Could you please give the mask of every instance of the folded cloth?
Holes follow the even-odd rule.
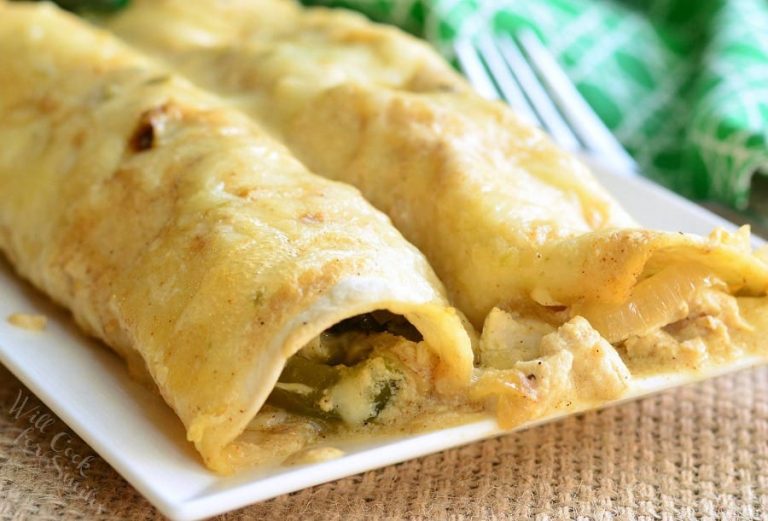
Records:
[[[379,21],[393,23],[429,40],[450,59],[452,40],[463,35],[487,31],[512,33],[523,25],[534,29],[557,57],[579,90],[640,164],[643,173],[690,198],[717,200],[740,209],[748,206],[754,173],[768,174],[768,3],[762,0],[700,0],[627,0],[623,1],[551,0],[533,2],[521,0],[304,0],[308,3],[354,8]]]

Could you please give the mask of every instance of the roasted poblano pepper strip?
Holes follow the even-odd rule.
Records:
[[[375,419],[391,402],[402,378],[402,373],[395,362],[379,358],[369,359],[353,367],[338,366],[332,367],[306,358],[296,354],[289,359],[277,385],[268,398],[267,403],[296,414],[327,422],[346,421],[353,424],[366,423]],[[337,396],[352,397],[352,400],[371,400],[366,403],[352,403]],[[371,411],[368,415],[360,416],[358,410]],[[359,378],[366,371],[371,378]]]
[[[279,378],[278,382],[289,383],[300,383],[316,389],[323,389],[331,386],[339,379],[340,374],[337,368],[311,360],[300,355],[296,355],[288,359],[285,367]]]
[[[276,386],[268,398],[267,403],[292,413],[325,421],[335,421],[340,419],[339,415],[333,411],[325,411],[320,407],[319,402],[323,397],[323,391],[333,385],[340,378],[340,373],[336,368],[296,355],[289,358],[283,371],[278,379],[278,383],[295,384],[302,384],[311,389],[308,393],[301,392]]]
[[[395,392],[396,383],[392,380],[388,380],[374,398],[374,409],[372,415],[365,421],[368,422],[373,420],[387,407]]]
[[[327,422],[337,421],[341,419],[339,415],[334,410],[325,411],[319,407],[319,401],[322,395],[318,393],[314,393],[310,395],[306,395],[275,386],[266,403],[280,408],[297,415],[304,416]]]

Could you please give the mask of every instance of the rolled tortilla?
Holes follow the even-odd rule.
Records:
[[[580,402],[594,406],[628,394],[642,375],[687,372],[699,375],[757,354],[764,359],[768,351],[764,341],[768,263],[751,251],[748,229],[732,235],[717,229],[709,238],[640,229],[575,157],[555,146],[541,131],[517,118],[505,104],[483,100],[428,46],[394,28],[377,25],[347,11],[302,7],[289,0],[233,0],[229,1],[135,0],[132,6],[104,23],[117,34],[178,69],[198,84],[220,94],[272,130],[313,172],[357,186],[368,200],[387,213],[404,236],[424,252],[457,305],[483,333],[477,356],[482,368],[472,392],[474,398],[497,397],[502,424],[511,426]]]
[[[493,307],[532,301],[545,306],[570,306],[587,299],[619,301],[663,259],[676,262],[681,256],[703,262],[728,279],[733,289],[755,295],[764,295],[768,282],[767,266],[746,251],[692,236],[642,231],[573,156],[555,146],[542,132],[517,118],[504,104],[484,101],[428,46],[396,29],[374,24],[351,12],[321,8],[302,8],[290,0],[236,0],[232,1],[136,0],[133,5],[106,22],[110,30],[170,64],[199,84],[222,95],[268,127],[315,173],[356,185],[370,202],[388,214],[398,229],[427,256],[454,301],[478,328]]]
[[[272,390],[288,358],[323,331],[344,319],[377,309],[405,316],[423,336],[424,344],[438,359],[434,374],[439,391],[449,394],[469,383],[473,354],[460,315],[447,304],[440,284],[422,255],[352,188],[313,175],[249,119],[98,30],[47,4],[0,4],[0,141],[0,248],[19,273],[71,311],[79,324],[125,357],[137,373],[146,369],[164,398],[181,419],[208,467],[225,473],[252,462],[278,459],[297,447],[274,437],[265,446],[239,438]]]

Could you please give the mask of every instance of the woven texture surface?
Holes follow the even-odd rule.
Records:
[[[768,368],[760,368],[681,388],[600,412],[594,412],[519,433],[449,451],[301,491],[221,516],[222,520],[251,519],[541,519],[753,519],[768,520]],[[8,370],[0,366],[0,519],[142,519],[163,519],[159,513],[30,393]],[[24,398],[24,413],[36,408],[38,425],[30,424],[30,415],[15,417]],[[77,466],[60,454],[65,446],[85,465]]]

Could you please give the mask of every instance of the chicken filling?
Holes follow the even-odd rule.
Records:
[[[752,342],[753,327],[742,315],[739,299],[730,294],[727,286],[702,266],[680,264],[640,279],[626,301],[614,303],[581,302],[571,306],[523,313],[494,309],[486,319],[478,351],[479,364],[471,392],[473,398],[495,405],[500,424],[509,427],[569,408],[578,409],[622,397],[630,390],[633,377],[653,376],[667,372],[701,371],[711,363],[727,362],[744,353]]]

